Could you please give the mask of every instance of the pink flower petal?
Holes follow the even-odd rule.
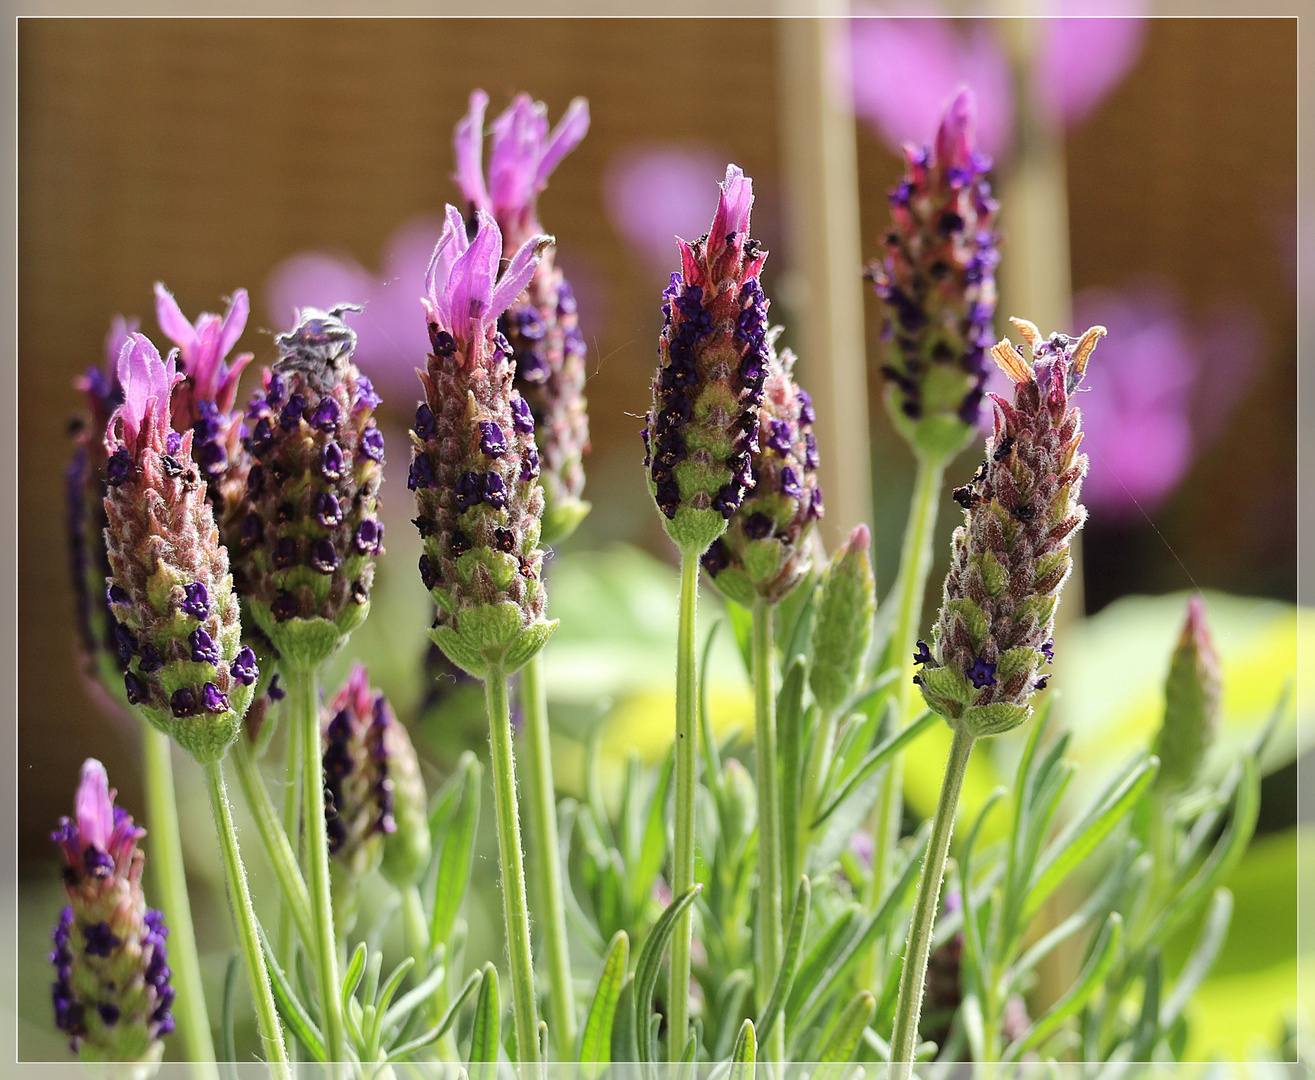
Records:
[[[540,261],[542,250],[552,239],[540,233],[529,240],[517,251],[504,271],[492,293],[488,318],[496,319],[510,306],[528,285]]]
[[[75,816],[83,845],[93,845],[105,852],[114,828],[112,795],[108,786],[108,777],[103,765],[97,759],[87,759],[82,768],[80,781],[75,800]]]
[[[467,202],[479,209],[491,210],[491,205],[483,174],[482,153],[484,137],[483,127],[485,114],[489,99],[485,91],[477,89],[470,94],[468,114],[455,126],[456,171],[453,177]]]
[[[554,129],[542,151],[535,178],[535,187],[541,191],[558,163],[580,143],[588,132],[590,121],[588,102],[584,97],[577,97],[572,101]]]

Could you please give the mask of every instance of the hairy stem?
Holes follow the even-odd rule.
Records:
[[[301,809],[301,790],[300,773],[301,735],[299,725],[294,718],[285,716],[285,775],[282,811],[282,826],[291,846],[294,862],[300,869],[301,833],[300,815]],[[286,971],[296,971],[297,929],[291,905],[285,900],[280,900],[278,948],[281,967]],[[302,940],[309,942],[312,938],[308,932],[302,931]]]
[[[322,758],[319,707],[315,672],[308,670],[292,672],[293,720],[300,729],[301,782],[305,841],[308,869],[312,936],[304,943],[313,960],[321,1003],[326,1053],[330,1062],[337,1063],[347,1060],[331,890]]]
[[[199,960],[187,888],[173,776],[170,737],[143,722],[143,776],[150,833],[150,862],[170,931],[169,956],[177,996],[172,1007],[188,1059],[193,1062],[195,1080],[217,1080],[216,1058],[201,979]]]
[[[764,997],[759,1007],[766,1005],[765,997],[779,971],[782,950],[781,828],[778,801],[775,697],[772,628],[772,608],[759,599],[753,606],[752,641],[759,846],[759,882],[760,992]],[[781,1062],[784,1056],[784,1020],[779,1016],[769,1032],[764,1032],[764,1054],[768,1061]]]
[[[676,781],[673,866],[673,896],[682,896],[694,883],[694,812],[696,768],[697,678],[696,655],[696,611],[699,568],[699,554],[682,552],[681,583],[677,656],[675,770]],[[668,1055],[673,1063],[681,1060],[688,1035],[688,1001],[692,936],[692,916],[688,906],[678,918],[673,934],[668,1003],[669,1012]]]
[[[488,713],[505,925],[512,989],[518,1058],[520,1063],[537,1065],[540,1061],[537,1006],[534,984],[528,904],[518,812],[509,705],[506,676],[494,667],[485,677],[486,704]]]
[[[557,821],[546,696],[541,651],[533,657],[520,672],[520,687],[527,759],[524,774],[527,790],[528,827],[535,881],[535,896],[549,973],[549,1006],[555,1046],[559,1060],[566,1061],[574,1055],[576,1036],[575,1003],[568,943],[558,842]]]
[[[239,943],[243,956],[254,1001],[258,1027],[266,1059],[276,1080],[291,1080],[284,1035],[278,1017],[264,957],[258,938],[254,913],[220,761],[211,761],[204,766],[210,802],[221,847],[226,880]]]
[[[910,1080],[917,1039],[929,955],[944,872],[959,796],[975,737],[963,729],[955,728],[945,774],[933,822],[933,827],[917,888],[912,920],[899,986],[899,992],[891,1041],[890,1080]]]
[[[914,490],[902,548],[900,566],[895,587],[896,615],[885,656],[884,668],[899,667],[897,724],[902,728],[913,716],[912,650],[921,622],[922,605],[932,558],[931,547],[938,510],[938,497],[943,484],[945,463],[919,454]],[[884,889],[891,853],[898,836],[902,803],[902,756],[897,756],[885,770],[878,797],[871,902],[880,896]]]

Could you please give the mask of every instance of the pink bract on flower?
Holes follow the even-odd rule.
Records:
[[[136,456],[145,445],[160,449],[164,447],[171,420],[170,399],[173,387],[183,376],[176,371],[177,348],[163,361],[157,349],[145,335],[135,332],[130,334],[119,355],[117,363],[118,380],[123,392],[123,402],[112,416],[108,435],[127,446],[130,454]]]
[[[244,330],[249,316],[249,299],[246,289],[236,289],[224,317],[204,312],[193,323],[184,316],[173,296],[161,282],[155,285],[157,320],[163,332],[180,350],[180,360],[190,393],[181,396],[178,409],[180,424],[192,424],[198,417],[193,413],[201,401],[214,402],[222,413],[231,411],[236,397],[240,373],[253,358],[251,353],[240,354],[229,364],[225,360]]]

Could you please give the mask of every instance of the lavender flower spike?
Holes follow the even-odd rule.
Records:
[[[124,346],[118,361],[118,377],[125,397],[106,429],[107,472],[105,540],[111,572],[108,595],[119,654],[126,664],[123,679],[126,697],[153,725],[170,735],[202,763],[220,759],[235,737],[250,700],[256,675],[254,658],[241,643],[238,602],[232,587],[227,550],[221,545],[204,484],[192,456],[193,432],[180,435],[171,429],[171,396],[178,378],[175,352],[164,361],[146,336],[134,332]]]
[[[941,462],[956,454],[971,437],[981,407],[988,368],[985,351],[992,345],[996,293],[994,269],[998,261],[994,223],[997,208],[985,176],[992,162],[975,148],[976,107],[972,92],[965,87],[949,102],[932,147],[906,145],[907,169],[903,181],[889,193],[893,225],[886,237],[886,254],[867,271],[883,304],[882,338],[888,343],[888,362],[882,369],[886,379],[886,401],[897,428],[918,452]]]
[[[1076,340],[1057,333],[1046,340],[1032,323],[1013,319],[1033,353],[1030,364],[1007,339],[994,347],[992,356],[1014,383],[1013,403],[992,394],[997,410],[994,434],[987,440],[985,460],[970,483],[954,491],[966,520],[953,535],[952,561],[930,650],[920,641],[917,659],[923,670],[915,678],[929,707],[953,725],[977,737],[998,734],[1024,723],[1031,713],[1030,697],[1047,682],[1038,670],[1049,660],[1058,597],[1071,569],[1070,538],[1083,524],[1087,511],[1078,501],[1088,462],[1079,451],[1081,415],[1071,402],[1104,327],[1092,327]]]
[[[501,315],[497,326],[510,347],[516,373],[514,388],[531,408],[540,463],[540,482],[544,491],[543,541],[552,544],[568,537],[587,513],[590,505],[581,498],[585,480],[583,458],[589,449],[588,420],[584,395],[586,343],[580,331],[574,293],[554,261],[554,247],[545,249],[526,291]],[[457,182],[472,212],[483,209],[497,220],[506,248],[518,248],[543,230],[537,216],[537,199],[555,165],[584,138],[589,126],[588,102],[575,98],[550,134],[544,105],[521,93],[493,123],[487,186],[482,172],[483,118],[489,97],[481,90],[471,94],[469,113],[456,127]]]
[[[288,665],[304,670],[315,670],[367,616],[376,557],[383,552],[383,526],[378,517],[378,493],[382,478],[384,442],[373,413],[380,400],[352,360],[356,334],[341,319],[348,306],[328,310],[302,309],[294,329],[275,338],[281,356],[264,375],[264,390],[253,397],[244,417],[244,483],[235,486],[225,517],[225,538],[234,552],[239,589],[249,600],[252,615]]]
[[[165,940],[168,933],[161,912],[147,909],[141,884],[145,858],[136,843],[145,833],[123,809],[114,806],[114,795],[101,762],[89,758],[83,765],[73,818],[63,817],[52,836],[65,858],[64,882],[68,900],[52,936],[55,947],[49,957],[57,972],[51,988],[56,1024],[69,1038],[71,1049],[87,1061],[159,1062],[165,1036],[175,1029],[170,1007],[174,998]]]
[[[723,531],[753,483],[751,456],[758,437],[763,391],[768,372],[767,301],[758,279],[767,254],[748,234],[753,195],[751,182],[738,167],[729,164],[710,232],[692,244],[679,240],[683,271],[672,275],[670,286],[663,292],[665,324],[659,343],[660,367],[653,384],[653,403],[644,432],[649,485],[669,536],[683,552],[702,555]]]
[[[557,624],[544,619],[546,600],[542,585],[541,517],[544,507],[530,406],[512,387],[512,361],[497,330],[497,320],[529,283],[550,236],[532,236],[515,253],[499,276],[503,240],[497,223],[484,210],[476,210],[474,235],[470,239],[460,213],[449,205],[445,227],[427,274],[425,306],[432,351],[420,376],[425,393],[411,434],[413,453],[409,485],[416,493],[418,515],[415,520],[425,545],[419,566],[422,580],[440,609],[431,637],[455,664],[481,678],[491,671],[514,672],[542,647]]]
[[[770,604],[780,603],[810,571],[812,563],[811,537],[813,523],[823,515],[823,500],[815,474],[819,464],[816,441],[811,429],[814,413],[807,393],[799,389],[793,379],[794,356],[788,349],[777,355],[774,344],[782,328],[769,330],[765,344],[767,373],[757,427],[751,438],[750,470],[754,483],[728,522],[726,532],[714,542],[700,560],[721,593],[748,607],[760,598]]]
[[[1165,687],[1165,710],[1163,722],[1156,739],[1155,752],[1162,762],[1156,782],[1163,789],[1174,791],[1189,787],[1197,778],[1207,753],[1218,733],[1221,722],[1221,681],[1219,660],[1206,619],[1205,605],[1201,595],[1193,595],[1188,602],[1186,617],[1178,643],[1172,655]]]
[[[405,728],[398,722],[384,694],[370,689],[367,669],[358,663],[323,715],[323,763],[327,796],[325,810],[329,848],[341,883],[353,882],[385,861],[385,870],[397,868],[400,855],[408,868],[427,866],[430,846],[423,781],[420,776],[418,760]]]
[[[225,359],[245,329],[250,308],[246,289],[237,289],[224,317],[203,312],[193,324],[182,313],[176,301],[161,282],[155,285],[157,320],[163,332],[179,349],[184,378],[174,392],[173,411],[174,423],[181,431],[191,427],[194,434],[194,457],[214,496],[236,450],[240,418],[234,411],[240,374],[254,356],[250,353],[239,354],[230,364]]]

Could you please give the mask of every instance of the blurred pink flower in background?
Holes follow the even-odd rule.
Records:
[[[631,146],[617,154],[608,165],[603,180],[604,203],[612,225],[623,238],[658,271],[669,269],[678,253],[674,238],[696,239],[707,230],[707,206],[715,197],[718,183],[723,179],[729,157],[709,146],[687,143],[648,143]]]
[[[1083,487],[1084,502],[1105,522],[1133,522],[1161,508],[1187,473],[1195,457],[1219,435],[1259,368],[1262,346],[1259,314],[1247,307],[1217,305],[1204,320],[1190,320],[1178,295],[1164,283],[1143,280],[1121,290],[1087,289],[1074,298],[1073,330],[1100,323],[1109,330],[1090,382],[1095,392],[1082,394],[1079,403],[1083,415],[1084,449],[1090,459],[1090,470]],[[1007,389],[1007,380],[996,371],[989,388],[998,394]]]
[[[906,142],[922,143],[935,128],[946,103],[961,83],[973,87],[978,103],[978,141],[983,150],[997,159],[1007,154],[1014,136],[1016,103],[1010,65],[996,22],[973,19],[966,29],[949,18],[901,16],[944,16],[943,10],[929,3],[886,11],[855,3],[850,28],[851,64],[836,64],[837,71],[852,71],[850,93],[856,115],[869,123],[892,149],[897,150]],[[1069,129],[1084,120],[1126,75],[1142,51],[1146,28],[1145,0],[1106,0],[1102,3],[1063,0],[1055,7],[1059,17],[1043,20],[1033,71],[1038,99],[1052,120]]]

